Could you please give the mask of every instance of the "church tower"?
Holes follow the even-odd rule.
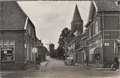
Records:
[[[75,33],[76,31],[80,34],[79,35],[83,32],[83,21],[80,15],[77,5],[76,4],[74,14],[71,24],[71,29],[72,33]]]

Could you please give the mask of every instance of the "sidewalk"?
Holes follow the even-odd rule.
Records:
[[[81,64],[76,63],[75,65],[84,67],[92,69],[99,71],[111,71],[111,68],[107,68],[97,67],[91,64],[87,65]]]
[[[32,65],[29,69],[25,70],[13,70],[5,71],[7,70],[0,71],[0,78],[2,78],[2,76],[12,73],[23,71],[21,72],[25,71],[26,72],[33,72],[38,71],[36,72],[40,71],[38,72],[44,72],[46,68],[46,64],[47,65],[49,61],[43,61],[45,62],[41,62],[41,65],[39,70],[35,70],[37,69],[33,66]]]
[[[2,76],[12,73],[16,72],[14,71],[0,71],[0,78],[2,78]]]
[[[49,61],[45,61],[41,62],[41,65],[39,69],[37,70],[34,66],[26,70],[28,72],[29,72],[32,71],[30,72],[34,71],[38,71],[43,72],[45,70],[46,66],[47,65]]]

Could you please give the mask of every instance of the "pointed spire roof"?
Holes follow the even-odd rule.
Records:
[[[78,19],[82,20],[79,12],[77,4],[76,4],[74,13],[73,20]]]

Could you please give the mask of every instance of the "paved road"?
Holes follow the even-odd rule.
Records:
[[[64,65],[64,62],[62,61],[48,58],[49,60],[48,64],[45,66],[43,71],[34,70],[30,71],[16,71],[11,73],[5,74],[7,75],[2,76],[2,78],[120,78],[120,74],[119,72],[107,71],[97,71],[91,68],[80,65],[72,66],[68,66]]]
[[[0,71],[0,78],[2,78],[2,76],[13,73],[15,73],[15,71]]]

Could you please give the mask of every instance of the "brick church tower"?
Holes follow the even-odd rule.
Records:
[[[75,33],[77,31],[79,35],[83,32],[83,21],[80,15],[77,5],[76,4],[74,14],[71,24],[71,29],[72,33]]]

